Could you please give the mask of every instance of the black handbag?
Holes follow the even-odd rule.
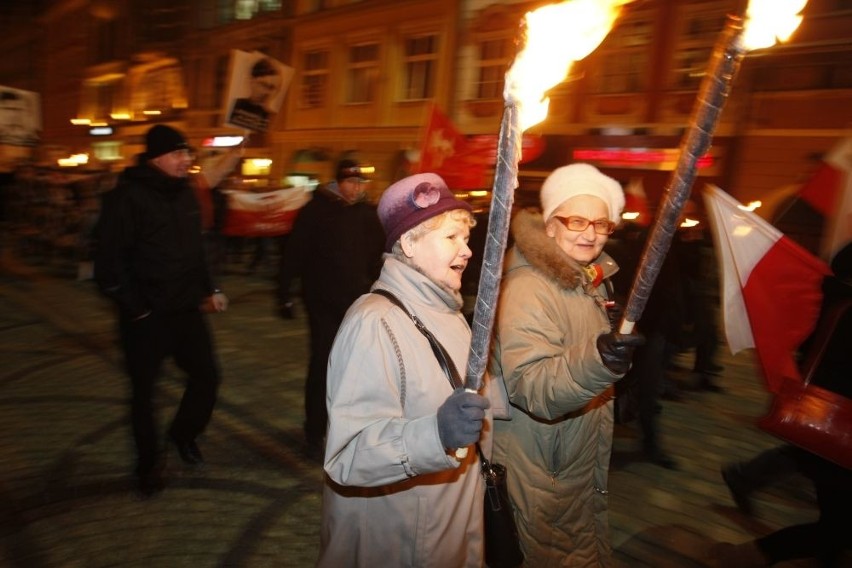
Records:
[[[525,557],[521,549],[516,525],[508,496],[506,478],[507,472],[504,465],[487,461],[477,443],[477,447],[482,465],[482,474],[485,480],[486,488],[484,506],[484,521],[485,561],[488,568],[513,568],[521,565]]]
[[[509,500],[506,479],[507,471],[504,465],[488,461],[477,442],[476,447],[481,462],[481,472],[485,482],[484,521],[485,564],[490,568],[514,568],[521,565],[524,559],[512,510]],[[412,320],[417,328],[427,339],[437,359],[454,389],[463,388],[463,383],[455,366],[442,344],[434,337],[416,315],[410,312],[395,295],[386,290],[377,288],[371,292],[384,296],[404,311]]]

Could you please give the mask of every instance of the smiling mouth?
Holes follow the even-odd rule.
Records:
[[[466,266],[466,264],[454,264],[456,265],[451,265],[451,269],[457,272],[461,273],[465,270]]]

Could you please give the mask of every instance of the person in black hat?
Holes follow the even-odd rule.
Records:
[[[361,295],[367,292],[380,271],[384,234],[374,206],[366,201],[364,189],[364,168],[354,160],[343,159],[337,164],[335,180],[316,189],[310,202],[299,212],[287,242],[280,268],[279,281],[279,312],[282,317],[292,317],[291,289],[293,280],[301,277],[301,293],[308,316],[310,331],[310,357],[304,397],[305,413],[304,431],[308,456],[320,459],[327,427],[326,394],[326,369],[329,355],[336,332],[349,306]]]
[[[148,497],[164,488],[165,456],[158,441],[153,400],[156,380],[166,359],[170,357],[187,376],[186,389],[168,432],[168,439],[175,445],[182,460],[191,466],[204,463],[196,441],[209,422],[216,400],[220,373],[205,312],[221,312],[227,308],[228,300],[212,281],[204,255],[200,209],[188,174],[193,160],[189,145],[181,133],[167,125],[155,125],[146,134],[146,151],[138,156],[138,163],[124,170],[115,188],[104,196],[96,231],[94,276],[101,291],[115,302],[126,371],[131,379],[131,422],[137,455],[136,472],[139,492]]]

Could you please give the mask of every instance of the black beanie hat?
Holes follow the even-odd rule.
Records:
[[[166,125],[158,124],[149,129],[146,135],[146,155],[147,159],[153,159],[162,155],[178,150],[190,149],[190,147],[182,134],[175,129]]]
[[[336,172],[335,179],[339,182],[349,178],[359,178],[363,181],[366,180],[357,161],[350,159],[343,159],[338,162]]]

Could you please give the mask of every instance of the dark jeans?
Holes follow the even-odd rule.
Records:
[[[326,380],[329,355],[338,329],[345,314],[335,307],[320,301],[306,299],[306,309],[309,321],[310,335],[310,356],[308,372],[305,384],[304,395],[305,417],[304,430],[307,441],[311,444],[317,444],[321,443],[326,434],[328,418],[326,403]]]
[[[789,444],[783,444],[763,451],[749,460],[737,463],[735,467],[735,474],[741,487],[749,493],[753,492],[774,484],[792,475],[798,471],[799,456],[802,450]]]
[[[655,332],[648,335],[646,344],[638,349],[639,357],[636,362],[640,376],[638,384],[639,420],[642,437],[642,446],[645,453],[652,454],[659,451],[657,408],[663,378],[666,368],[666,352],[667,343],[665,337],[660,333]]]
[[[653,330],[645,335],[646,343],[634,350],[633,365],[626,377],[616,385],[620,421],[625,422],[638,418],[642,436],[642,445],[644,453],[652,455],[660,451],[658,428],[658,403],[662,388],[667,365],[672,351],[671,346],[663,334]]]
[[[152,314],[140,320],[132,321],[122,317],[119,322],[126,369],[131,381],[131,421],[137,453],[137,472],[150,471],[157,463],[159,448],[156,421],[156,410],[153,403],[156,381],[161,372],[164,361],[170,357],[187,376],[185,390],[178,409],[169,428],[169,434],[173,439],[183,442],[191,442],[204,430],[210,420],[217,396],[220,374],[214,353],[211,335],[204,315],[196,310],[172,314]]]

